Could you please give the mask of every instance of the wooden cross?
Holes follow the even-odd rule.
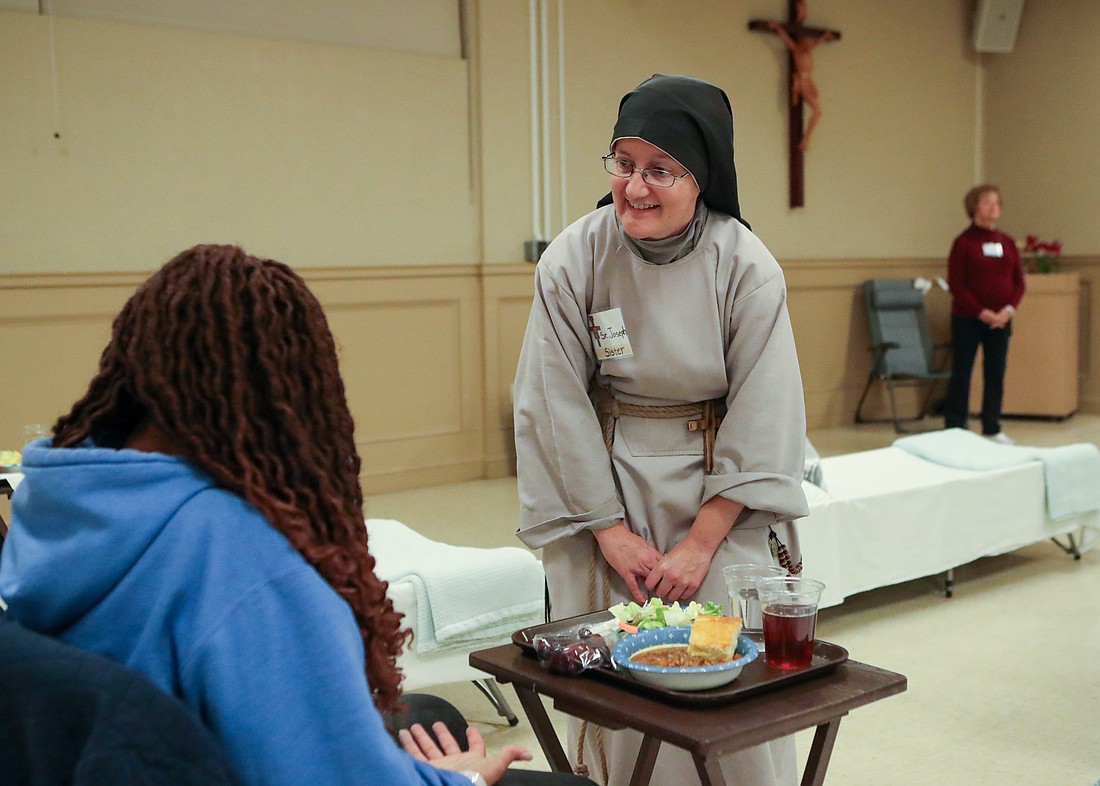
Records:
[[[805,0],[788,0],[788,20],[785,24],[772,20],[750,20],[749,30],[773,33],[783,41],[788,50],[789,90],[789,159],[790,207],[804,207],[804,154],[813,131],[821,115],[817,89],[812,77],[812,50],[819,44],[840,39],[841,31],[804,26],[806,13]],[[811,112],[809,123],[803,128],[803,104],[810,104]]]

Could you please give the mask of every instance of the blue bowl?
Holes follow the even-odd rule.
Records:
[[[640,651],[651,647],[673,644],[687,644],[690,634],[690,625],[641,630],[632,634],[622,636],[612,649],[612,658],[617,669],[628,671],[635,679],[642,683],[674,690],[691,691],[706,690],[727,684],[738,677],[743,667],[757,658],[759,654],[757,645],[745,636],[739,635],[735,651],[740,656],[729,662],[705,666],[681,667],[664,667],[639,664],[631,661],[631,656]]]

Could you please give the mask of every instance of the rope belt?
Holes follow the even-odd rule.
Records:
[[[593,536],[592,540],[593,552],[589,565],[588,578],[588,600],[590,609],[605,608],[610,607],[610,565],[602,556],[598,543]],[[574,773],[586,778],[591,773],[585,761],[585,746],[589,730],[589,720],[582,720],[577,740],[577,764],[574,768]],[[599,761],[604,785],[609,783],[609,768],[606,751],[603,727],[593,724],[594,745]],[[596,587],[596,573],[601,567],[603,572],[602,597],[598,602]]]
[[[607,388],[597,388],[596,399],[596,411],[600,421],[605,445],[609,452],[612,448],[617,420],[622,416],[656,419],[678,419],[688,417],[693,418],[686,423],[688,431],[702,431],[705,468],[707,474],[713,473],[713,458],[716,435],[723,417],[718,412],[718,407],[725,403],[721,398],[693,403],[673,405],[645,406],[619,402]]]
[[[670,419],[693,418],[685,425],[690,432],[701,431],[703,438],[705,471],[712,474],[715,437],[723,418],[717,414],[718,406],[725,402],[720,399],[677,405],[646,406],[619,402],[608,388],[601,387],[596,390],[596,410],[601,426],[605,446],[610,454],[613,444],[617,420],[622,416],[656,419]],[[590,609],[607,608],[610,604],[611,568],[601,554],[593,538],[594,552],[589,568],[588,583],[588,599]],[[589,730],[589,721],[582,721],[577,742],[577,765],[573,771],[586,777],[590,771],[584,760],[584,749]],[[593,725],[594,742],[604,781],[607,784],[609,772],[602,727]],[[602,598],[597,598],[596,573],[602,567]]]

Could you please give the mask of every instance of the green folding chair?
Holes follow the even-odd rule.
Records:
[[[936,366],[934,362],[935,350],[942,347],[933,344],[927,318],[923,293],[908,279],[874,279],[864,283],[863,290],[872,346],[873,360],[866,384],[857,407],[856,423],[893,422],[896,432],[903,433],[907,431],[901,423],[922,420],[928,413],[933,395],[939,383],[949,379],[951,370],[946,366]],[[872,385],[877,381],[886,385],[891,409],[891,418],[865,418],[863,408]],[[896,391],[898,387],[923,387],[927,389],[919,414],[902,418],[898,411]]]

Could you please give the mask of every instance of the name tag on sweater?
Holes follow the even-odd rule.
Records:
[[[620,308],[616,308],[589,315],[589,330],[592,336],[597,359],[602,360],[618,359],[632,357],[633,353]]]
[[[988,257],[995,257],[999,258],[1004,256],[1004,252],[1002,244],[999,242],[987,242],[982,244],[983,254]]]

